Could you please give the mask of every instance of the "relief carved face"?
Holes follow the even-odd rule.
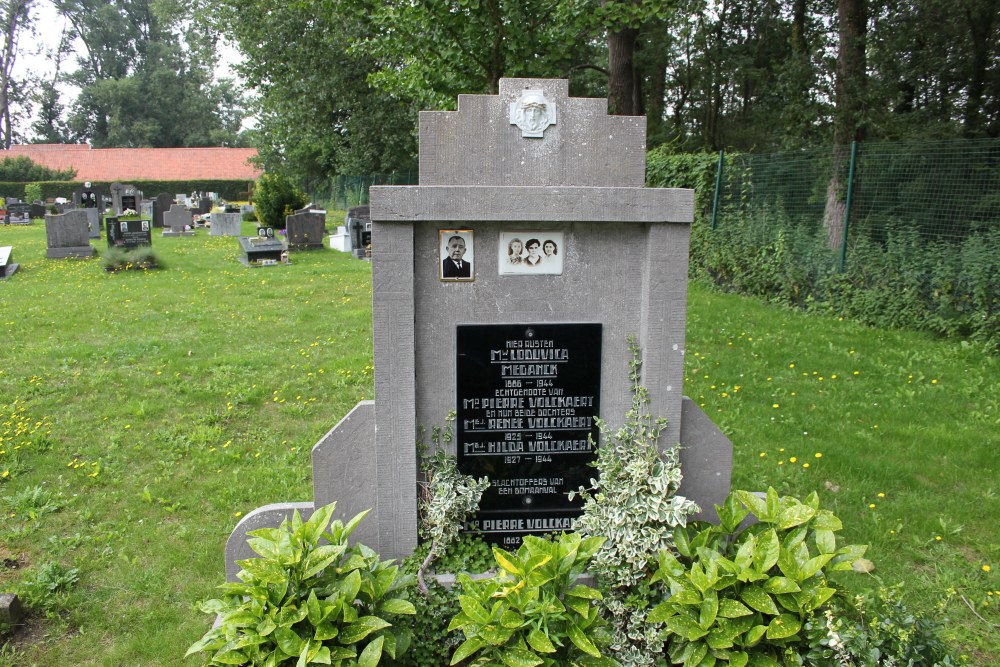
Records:
[[[521,98],[510,105],[510,122],[522,130],[522,137],[542,137],[548,126],[556,123],[556,112],[555,105],[547,102],[542,91],[527,90],[523,92]]]

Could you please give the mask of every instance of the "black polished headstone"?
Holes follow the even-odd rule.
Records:
[[[17,224],[24,225],[31,224],[31,204],[23,203],[8,203],[5,216],[4,224]]]
[[[514,549],[525,535],[570,530],[573,519],[583,511],[580,498],[570,501],[567,494],[589,484],[599,431],[594,419],[599,415],[602,325],[598,323],[457,325],[457,454],[459,471],[477,477],[488,476],[491,482],[468,529],[481,532],[486,540]]]
[[[125,220],[113,217],[106,218],[108,247],[117,247],[127,250],[143,246],[152,246],[151,238],[152,220]]]

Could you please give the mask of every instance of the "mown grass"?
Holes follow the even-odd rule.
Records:
[[[238,263],[238,243],[229,237],[153,238],[163,270],[104,273],[98,261],[46,260],[43,225],[25,228],[0,227],[0,245],[12,245],[22,271],[0,286],[0,578],[0,591],[20,591],[34,606],[30,622],[0,656],[0,664],[157,665],[197,664],[181,658],[187,646],[202,635],[209,620],[191,607],[223,580],[223,544],[241,514],[269,502],[311,500],[310,448],[358,401],[372,396],[370,266],[330,250],[294,253],[292,266],[248,269]],[[692,285],[689,306],[687,393],[698,401],[736,443],[734,486],[804,494],[814,490],[845,520],[848,541],[869,543],[876,574],[886,583],[901,583],[911,606],[947,619],[948,641],[981,665],[991,664],[998,649],[1000,541],[997,537],[1000,360],[973,348],[912,333],[877,331],[832,318],[793,313]],[[877,585],[870,574],[846,579],[859,588]]]

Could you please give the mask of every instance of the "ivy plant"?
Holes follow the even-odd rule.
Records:
[[[492,551],[501,571],[491,578],[474,580],[464,572],[457,578],[464,592],[459,597],[461,611],[450,621],[449,632],[460,629],[466,638],[452,656],[451,665],[467,660],[476,667],[522,667],[583,665],[593,667],[616,667],[620,664],[600,651],[610,640],[595,604],[602,596],[596,589],[575,582],[603,541],[600,537],[581,538],[578,534],[562,534],[552,540],[527,535],[515,555],[496,546]]]
[[[863,555],[867,547],[858,545],[837,546],[836,533],[843,525],[831,511],[820,509],[818,495],[814,492],[803,502],[791,496],[781,497],[770,487],[764,499],[748,491],[734,491],[718,510],[720,525],[697,523],[674,531],[675,554],[668,550],[661,551],[653,583],[661,582],[669,588],[670,596],[650,611],[648,620],[667,624],[669,660],[686,667],[724,665],[731,667],[774,667],[800,664],[797,645],[803,641],[802,631],[805,623],[822,614],[821,609],[836,592],[835,584],[827,579],[828,572],[852,569],[853,563]],[[741,530],[744,519],[752,513],[759,522]]]
[[[406,579],[397,577],[397,568],[364,545],[348,545],[348,537],[368,512],[358,514],[346,524],[332,518],[335,502],[316,510],[308,521],[303,521],[297,511],[279,527],[250,531],[248,543],[260,557],[240,561],[239,582],[220,585],[224,596],[200,604],[202,612],[218,615],[218,623],[187,650],[187,655],[200,652],[208,653],[206,665],[247,665],[277,667],[319,664],[347,667],[376,667],[384,653],[392,658],[404,650],[410,639],[404,632],[394,632],[390,618],[415,613],[413,604],[400,595]]]
[[[431,439],[436,451],[428,457],[423,442],[417,443],[424,479],[420,486],[420,532],[423,539],[431,544],[426,556],[417,573],[419,591],[426,597],[429,593],[425,580],[425,574],[433,562],[442,556],[457,539],[468,516],[477,511],[482,494],[491,485],[487,477],[477,479],[458,470],[456,457],[445,452],[443,446],[452,440],[452,425],[456,413],[452,412],[447,415],[445,428],[434,427]]]
[[[641,354],[634,338],[629,338],[632,355],[629,372],[632,392],[632,404],[621,427],[613,430],[602,420],[597,421],[602,434],[594,465],[599,475],[578,492],[584,499],[583,513],[574,523],[574,529],[584,535],[604,536],[605,541],[592,560],[590,571],[606,594],[602,603],[605,614],[611,622],[612,649],[619,660],[628,667],[651,667],[659,659],[663,646],[661,627],[648,621],[646,615],[655,600],[646,583],[656,568],[657,553],[672,546],[675,527],[686,525],[689,515],[699,510],[694,501],[677,494],[682,478],[678,446],[660,450],[660,437],[666,422],[652,417],[648,410],[648,393],[641,383]]]

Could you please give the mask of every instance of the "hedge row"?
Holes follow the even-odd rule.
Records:
[[[247,200],[248,186],[253,182],[244,180],[190,180],[182,181],[122,180],[123,184],[133,185],[145,194],[146,198],[152,198],[162,192],[173,194],[199,192],[216,192],[225,200]],[[73,192],[84,185],[84,181],[44,181],[39,183],[42,188],[42,195],[45,199],[61,197],[72,199]],[[0,196],[24,199],[26,182],[0,182]],[[113,183],[102,181],[91,181],[92,186],[107,189]]]

